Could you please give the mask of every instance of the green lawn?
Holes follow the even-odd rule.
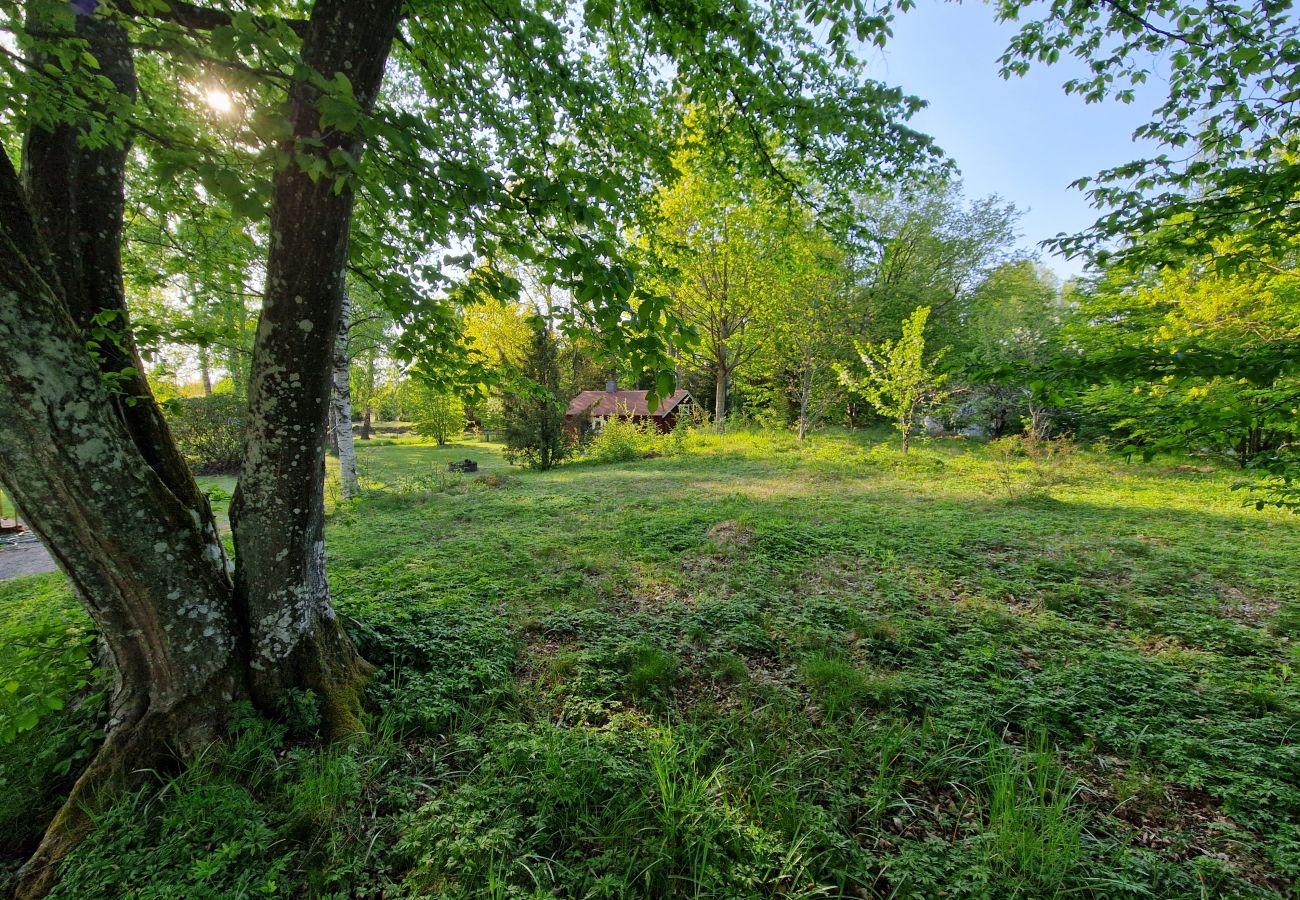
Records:
[[[329,535],[332,590],[354,636],[377,669],[371,735],[351,746],[323,748],[312,741],[313,702],[301,697],[275,723],[241,712],[229,741],[166,786],[120,801],[65,869],[61,897],[411,896],[468,897],[1141,897],[1292,896],[1300,869],[1300,519],[1244,508],[1231,472],[1202,471],[1180,459],[1140,466],[1088,452],[1038,467],[960,442],[929,444],[905,460],[875,436],[821,435],[802,448],[787,436],[694,437],[686,454],[605,466],[581,461],[544,474],[508,469],[495,445],[358,444],[368,497],[333,514]],[[48,642],[43,683],[67,682],[63,706],[0,751],[0,836],[15,856],[62,785],[60,771],[92,746],[98,694],[81,703],[85,638],[57,575],[0,585],[0,688],[13,670],[24,686],[37,665],[16,646]],[[447,459],[478,459],[481,476],[447,475]]]

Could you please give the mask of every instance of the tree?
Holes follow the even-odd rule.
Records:
[[[560,386],[559,349],[555,335],[545,321],[539,318],[532,323],[532,335],[527,354],[522,362],[521,376],[504,396],[503,429],[508,458],[522,460],[525,465],[543,470],[551,468],[567,455],[568,441],[564,428],[565,404],[559,395]]]
[[[842,376],[847,387],[865,399],[881,414],[892,418],[902,437],[903,454],[909,453],[911,435],[919,412],[942,401],[948,394],[942,388],[948,376],[937,371],[935,365],[942,353],[927,360],[924,331],[930,311],[928,307],[918,307],[904,324],[900,340],[876,345],[858,345],[858,351],[865,373],[859,378],[845,371]]]
[[[778,301],[779,265],[776,259],[785,230],[770,200],[737,188],[684,153],[681,162],[686,174],[657,198],[657,230],[650,236],[657,255],[670,272],[657,286],[671,298],[674,311],[701,335],[698,343],[685,351],[697,366],[707,368],[714,382],[714,420],[719,433],[725,429],[729,390],[736,373],[752,361],[771,338],[771,309]]]
[[[931,307],[930,329],[946,344],[960,345],[966,332],[966,309],[976,287],[1012,257],[1019,212],[1014,205],[993,196],[967,201],[959,182],[943,179],[861,199],[858,214],[862,226],[872,237],[857,261],[862,275],[864,321],[859,324],[859,332],[876,341],[896,332],[918,306]]]
[[[1243,468],[1261,465],[1270,469],[1293,458],[1300,427],[1295,411],[1300,397],[1300,276],[1272,271],[1219,273],[1213,257],[1151,276],[1136,276],[1117,267],[1075,292],[1076,310],[1066,328],[1061,370],[1080,385],[1077,403],[1135,450],[1150,454],[1163,450],[1209,452],[1228,458]]]
[[[1003,436],[1016,425],[1023,412],[1033,421],[1040,421],[1046,407],[1034,396],[1032,385],[1042,380],[1047,366],[1059,348],[1059,332],[1067,314],[1054,276],[1048,270],[1028,260],[1015,260],[996,267],[972,293],[965,312],[965,329],[958,349],[964,353],[957,367],[970,392],[967,407],[976,410],[995,438]]]
[[[465,403],[448,390],[416,382],[413,391],[414,405],[413,412],[418,434],[433,438],[439,446],[445,445],[450,439],[463,435],[466,427]]]
[[[847,258],[826,232],[808,221],[786,232],[782,254],[775,259],[781,269],[769,324],[771,336],[757,364],[790,396],[799,441],[821,422],[831,405],[843,398],[843,386],[834,367],[852,354],[851,335],[856,313]]]
[[[340,490],[343,501],[348,500],[360,494],[355,447],[353,442],[349,340],[353,324],[349,297],[345,289],[343,294],[339,328],[332,359],[330,419],[340,470]]]
[[[1057,0],[1044,6],[1025,0],[1001,0],[997,7],[1001,21],[1025,21],[1000,60],[1003,77],[1024,74],[1034,63],[1052,64],[1068,53],[1085,63],[1089,73],[1065,83],[1065,90],[1093,103],[1109,98],[1132,103],[1154,70],[1168,86],[1167,95],[1133,137],[1154,141],[1161,151],[1075,181],[1097,207],[1108,210],[1089,230],[1077,235],[1059,235],[1051,242],[1070,255],[1092,252],[1102,261],[1112,254],[1137,267],[1215,255],[1225,267],[1254,259],[1276,263],[1287,257],[1300,233],[1300,134],[1294,126],[1300,79],[1296,50],[1300,27],[1289,3],[1255,0],[1244,4],[1177,0],[1110,0],[1089,4]]]

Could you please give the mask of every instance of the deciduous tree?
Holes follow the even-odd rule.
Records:
[[[842,376],[847,387],[864,398],[881,414],[891,418],[902,437],[902,452],[907,455],[917,418],[922,411],[942,401],[948,393],[942,388],[948,377],[936,369],[936,364],[943,352],[926,357],[925,327],[930,311],[928,307],[918,307],[904,324],[900,338],[877,345],[858,345],[858,351],[864,372],[858,377],[845,370]]]

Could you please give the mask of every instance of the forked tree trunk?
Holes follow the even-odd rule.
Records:
[[[350,301],[345,290],[342,301],[342,311],[333,362],[332,406],[335,440],[340,472],[340,492],[343,500],[349,500],[360,494],[355,447],[352,433],[348,343],[351,308]]]
[[[366,667],[332,614],[325,580],[321,485],[325,416],[352,197],[327,178],[313,184],[296,165],[278,174],[275,185],[268,284],[251,377],[251,427],[234,514],[240,565],[234,589],[208,504],[180,456],[147,386],[126,322],[120,260],[125,148],[81,149],[71,127],[31,133],[24,146],[27,190],[0,151],[0,342],[7,356],[0,378],[0,478],[68,576],[101,634],[113,682],[107,738],[22,872],[17,895],[39,897],[50,889],[59,863],[92,827],[85,807],[106,800],[173,749],[190,752],[217,736],[234,700],[247,695],[268,708],[289,688],[312,689],[323,702],[325,725],[336,733],[354,729]],[[402,4],[396,0],[317,0],[304,41],[302,59],[328,82],[345,73],[364,111],[373,105]],[[120,25],[105,18],[79,16],[76,28],[103,71],[125,94],[135,90],[129,46]],[[320,131],[315,89],[302,79],[290,91],[294,136],[321,142],[300,152],[360,156],[358,136]],[[86,330],[92,321],[118,331],[118,341],[101,341],[95,358],[86,351]]]

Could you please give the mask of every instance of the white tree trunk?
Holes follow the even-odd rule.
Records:
[[[350,319],[350,300],[345,291],[342,304],[342,318],[334,352],[332,405],[340,473],[341,496],[345,501],[357,496],[360,492],[351,420],[348,339]]]

